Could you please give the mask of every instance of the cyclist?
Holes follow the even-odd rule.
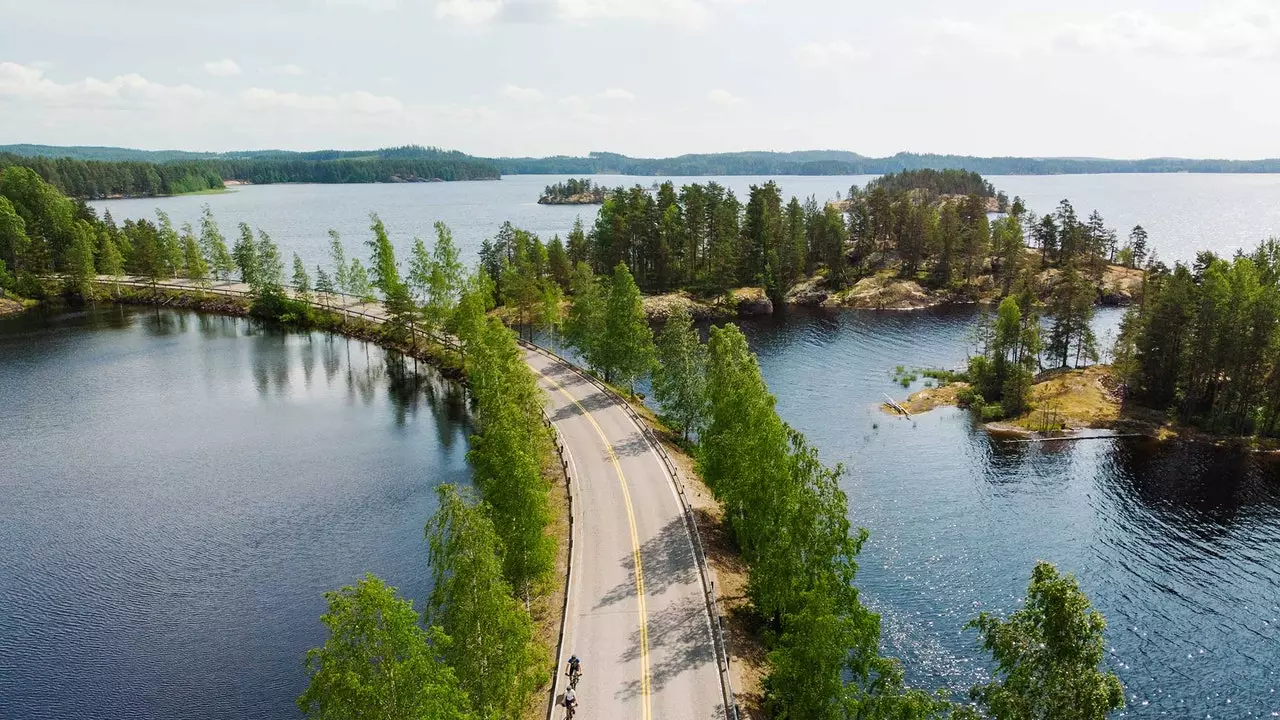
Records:
[[[570,684],[570,688],[575,688],[579,678],[581,676],[580,661],[578,657],[574,654],[570,658],[568,662],[568,669],[566,674],[569,678]]]
[[[578,703],[574,689],[570,688],[565,692],[564,702],[566,709],[566,718],[572,718],[576,710]]]

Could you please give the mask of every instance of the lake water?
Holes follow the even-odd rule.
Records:
[[[286,252],[298,252],[310,268],[328,261],[328,229],[337,229],[347,241],[349,253],[370,237],[368,214],[378,212],[403,258],[416,235],[430,243],[437,220],[450,226],[466,258],[474,258],[482,240],[493,235],[504,220],[548,238],[555,234],[565,235],[578,217],[590,228],[597,206],[543,206],[535,203],[543,187],[568,176],[508,176],[500,181],[366,185],[279,185],[239,187],[233,192],[172,198],[101,201],[90,203],[98,209],[109,209],[116,219],[153,217],[158,206],[170,214],[175,224],[198,223],[202,206],[209,205],[227,237],[234,238],[236,223],[244,222],[270,233]],[[1096,208],[1124,240],[1133,226],[1141,223],[1150,233],[1150,244],[1165,261],[1193,259],[1196,251],[1207,248],[1227,254],[1280,233],[1280,175],[1207,175],[1201,174],[1119,175],[999,176],[989,178],[997,188],[1026,199],[1030,208],[1040,214],[1051,212],[1062,198],[1070,199],[1082,219]],[[745,202],[749,187],[775,178],[786,197],[829,199],[848,192],[851,185],[864,185],[875,176],[692,177],[659,178],[626,176],[596,176],[594,181],[607,186],[642,184],[647,187],[657,180],[672,179],[677,185],[714,180],[731,189]]]
[[[875,407],[884,392],[904,394],[891,378],[893,366],[961,366],[975,311],[961,308],[908,313],[796,312],[744,324],[784,418],[810,436],[828,462],[844,462],[853,521],[871,531],[858,580],[868,602],[883,614],[886,651],[905,659],[910,680],[920,685],[964,688],[986,677],[989,666],[964,622],[982,610],[1005,613],[1016,607],[1036,559],[1048,559],[1074,574],[1108,620],[1109,664],[1126,684],[1129,717],[1274,717],[1280,708],[1280,472],[1272,462],[1196,448],[1116,441],[1017,445],[993,442],[963,412],[943,409],[908,422],[883,416]],[[496,182],[407,185],[249,187],[223,195],[99,203],[119,218],[149,215],[160,205],[179,222],[197,220],[200,206],[208,202],[229,234],[239,220],[267,230],[288,251],[297,251],[313,265],[326,259],[328,227],[342,231],[350,248],[367,237],[367,212],[379,212],[402,251],[438,219],[451,225],[468,259],[504,219],[545,236],[566,232],[577,215],[590,224],[595,208],[537,206],[538,191],[556,177],[515,177]],[[1200,247],[1230,254],[1280,230],[1280,175],[1110,175],[991,178],[996,185],[1044,213],[1068,197],[1082,215],[1095,207],[1124,235],[1135,222],[1146,226],[1162,259],[1190,259]],[[37,342],[65,348],[29,370],[60,381],[69,348],[125,336],[139,358],[186,347],[181,366],[199,375],[200,398],[227,384],[270,411],[285,400],[263,391],[258,361],[213,376],[201,369],[224,354],[200,332],[157,336],[139,319],[126,330],[58,326],[6,342],[6,349]],[[79,414],[153,393],[148,364],[110,373],[80,356],[82,382],[58,394],[42,385],[11,389],[30,417],[22,437],[80,459],[79,473],[92,473],[93,453],[107,441],[101,437],[81,443],[40,413]],[[259,599],[249,578],[281,579],[253,562],[232,573],[182,555],[188,587],[220,583],[206,607],[239,642],[222,644],[232,662],[209,663],[209,684],[223,681],[233,664],[255,665],[261,655],[245,656],[247,606],[264,613],[284,613],[274,596]],[[180,499],[190,523],[201,524],[209,482],[177,436],[153,455],[123,441],[112,451],[137,481],[96,490],[85,510],[138,506],[133,487],[162,487],[177,474],[158,470],[187,463]],[[317,579],[294,596],[314,603],[296,616],[305,639],[271,657],[294,659],[315,640],[318,593],[377,563],[348,561],[346,550],[314,560]],[[329,424],[371,423],[369,443],[404,437],[384,393],[375,393],[373,410],[344,400],[318,404],[304,421]],[[424,590],[395,572],[395,561],[419,569],[420,522],[429,512],[429,488],[422,506],[404,514],[401,554],[384,556],[388,575],[418,598]],[[314,546],[335,515],[291,515],[264,537],[290,545],[289,556]],[[414,478],[434,478],[442,456],[455,474],[464,473],[459,442],[445,452],[437,419],[416,451]],[[779,177],[784,193],[829,198],[868,178]],[[25,533],[87,534],[85,521],[24,511]],[[135,649],[155,640],[190,644],[191,626],[163,620],[153,638],[133,625]],[[238,511],[272,519],[285,504],[268,486]],[[76,565],[43,544],[20,545],[28,553],[74,577]],[[22,641],[65,632],[71,621],[62,614],[23,629]],[[296,688],[277,675],[277,682],[252,697],[287,708]],[[154,577],[174,560],[174,551],[159,543],[140,550]],[[60,482],[27,490],[34,507],[64,497]],[[74,692],[40,681],[44,666],[22,676],[50,699]],[[310,485],[289,482],[289,502],[310,502]],[[740,193],[765,178],[716,178]],[[255,704],[236,701],[240,716],[270,717]],[[178,412],[155,398],[145,413],[169,412],[167,430]],[[205,681],[187,673],[185,692],[208,693]],[[653,178],[596,178],[608,184],[652,183]],[[264,534],[222,540],[243,550]],[[1099,312],[1098,328],[1114,327],[1118,313]],[[135,685],[153,693],[160,667]],[[237,455],[218,454],[210,463],[245,462]],[[111,593],[129,583],[105,581]],[[377,479],[355,474],[360,487]],[[332,500],[325,485],[316,503]],[[132,424],[121,435],[139,437]],[[128,714],[116,705],[108,717]],[[151,593],[168,592],[158,580]]]
[[[429,588],[423,526],[435,507],[434,487],[441,482],[467,482],[467,412],[455,385],[387,358],[379,348],[345,340],[256,328],[246,320],[174,312],[103,307],[96,311],[0,319],[0,570],[0,719],[159,718],[262,719],[299,717],[293,702],[306,686],[303,662],[306,650],[324,642],[324,594],[373,571],[422,607]]]

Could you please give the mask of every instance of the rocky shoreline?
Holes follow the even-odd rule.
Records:
[[[589,192],[587,193],[580,193],[566,196],[554,195],[541,195],[536,203],[544,205],[601,205],[604,201],[604,193]]]

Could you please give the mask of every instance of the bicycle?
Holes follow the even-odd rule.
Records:
[[[578,682],[582,675],[580,671],[575,672],[571,670],[565,674],[569,677],[569,683],[568,685],[570,689],[576,689]]]

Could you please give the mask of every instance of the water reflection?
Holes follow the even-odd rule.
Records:
[[[203,718],[260,720],[297,716],[293,701],[305,686],[304,652],[323,641],[323,592],[375,571],[420,606],[430,590],[421,533],[440,482],[468,482],[465,454],[469,420],[459,387],[424,367],[369,346],[315,333],[292,333],[246,321],[155,308],[127,309],[104,305],[0,319],[0,404],[19,432],[0,433],[0,607],[0,717],[65,718],[178,717],[196,707]]]

